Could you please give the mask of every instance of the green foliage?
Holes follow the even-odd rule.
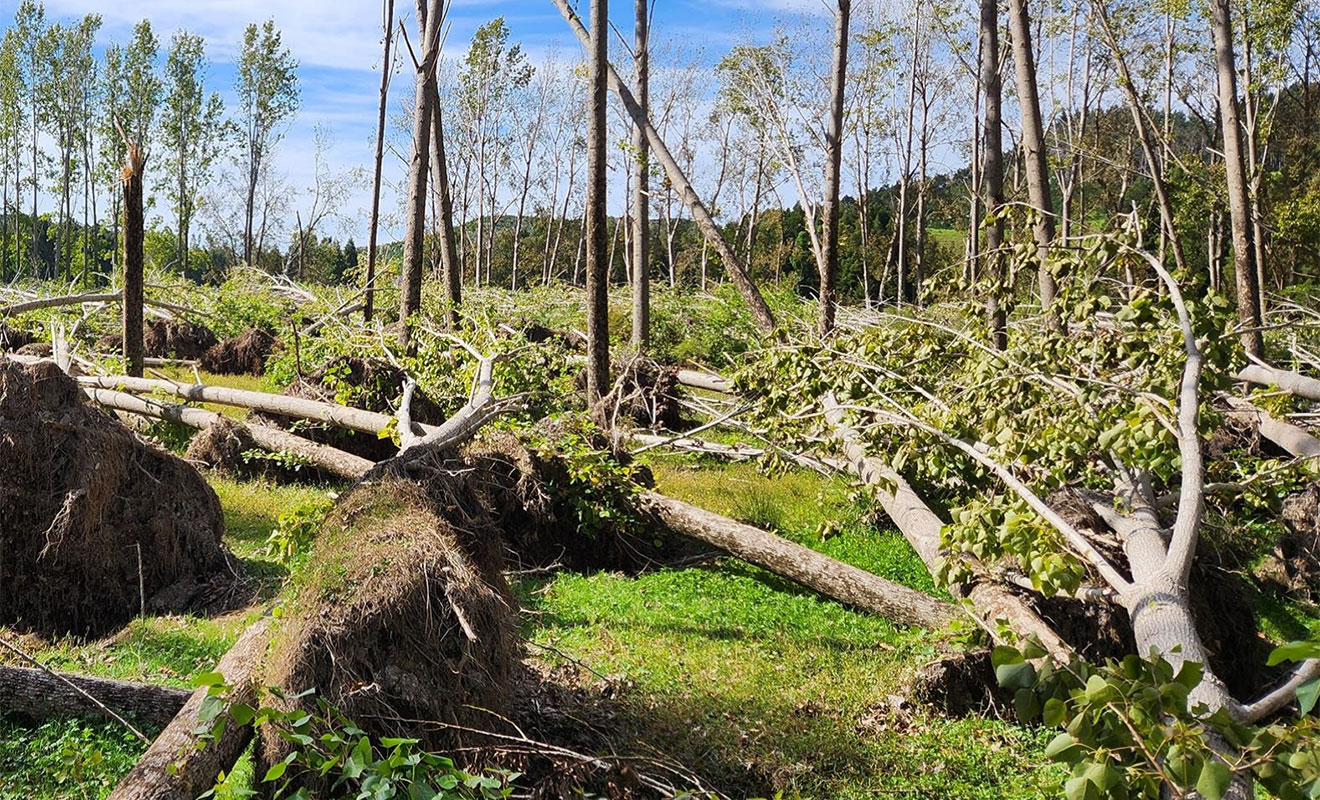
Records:
[[[556,460],[564,467],[564,476],[550,475],[547,480],[549,492],[573,513],[578,532],[588,537],[642,532],[645,520],[637,512],[636,498],[642,490],[638,480],[638,466],[622,462],[611,453],[596,445],[600,433],[579,418],[567,418],[552,438],[533,431],[527,445],[542,458]]]
[[[1211,710],[1188,699],[1202,681],[1203,665],[1185,660],[1176,666],[1157,654],[1145,659],[1132,655],[1096,666],[1077,661],[1063,667],[1043,657],[1044,651],[1028,642],[1023,648],[996,647],[992,656],[999,684],[1015,693],[1015,707],[1022,720],[1062,729],[1045,750],[1046,757],[1063,764],[1071,770],[1062,787],[1069,800],[1112,798],[1162,798],[1170,791],[1177,797],[1196,792],[1208,800],[1221,800],[1236,773],[1247,773],[1283,800],[1314,797],[1320,786],[1320,727],[1312,716],[1297,721],[1250,725],[1235,721],[1226,710]],[[1320,643],[1294,643],[1275,650],[1270,663],[1320,656]],[[1298,697],[1309,713],[1320,682],[1311,681]]]
[[[335,493],[328,493],[311,501],[294,506],[279,514],[277,525],[270,533],[266,542],[266,554],[286,566],[304,552],[318,533],[337,496]]]
[[[31,727],[6,717],[0,717],[0,800],[27,800],[32,797],[71,800],[103,796],[110,791],[138,760],[146,746],[118,723],[97,718],[56,719]]]
[[[297,707],[286,712],[279,705],[306,697],[310,691],[290,698],[274,687],[267,690],[273,704],[256,706],[226,701],[230,688],[218,672],[201,676],[197,684],[208,689],[200,712],[198,730],[204,741],[217,739],[228,725],[251,726],[255,729],[270,727],[290,747],[286,758],[269,766],[259,782],[273,800],[307,800],[313,797],[298,781],[303,776],[324,780],[333,787],[333,799],[376,800],[399,797],[429,800],[498,800],[511,796],[511,785],[520,775],[500,770],[475,775],[457,767],[450,758],[420,749],[417,738],[372,738],[323,699],[316,698],[317,712],[309,714]],[[216,788],[200,796],[204,799],[218,795]]]

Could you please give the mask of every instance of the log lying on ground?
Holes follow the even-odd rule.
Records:
[[[734,393],[732,381],[724,377],[688,369],[679,369],[675,378],[679,384],[692,388],[696,388],[719,393],[730,394]]]
[[[677,532],[715,547],[845,604],[901,623],[928,628],[940,628],[960,615],[956,608],[924,593],[890,581],[773,534],[652,491],[641,494],[640,505]]]
[[[151,745],[135,766],[109,796],[109,800],[192,800],[213,787],[219,773],[230,768],[242,753],[252,736],[252,726],[234,724],[231,719],[219,737],[203,742],[196,729],[210,730],[210,726],[199,724],[199,715],[209,690],[202,687],[191,695],[178,713]],[[268,637],[267,621],[263,619],[249,628],[214,668],[231,688],[225,696],[229,704],[243,703],[255,706],[258,688],[256,679],[267,649]]]
[[[873,489],[883,508],[932,574],[936,574],[939,567],[942,521],[899,474],[881,460],[869,456],[862,445],[860,433],[843,425],[843,411],[830,397],[826,402],[826,419],[835,429],[835,435],[843,445],[849,469],[861,480]],[[968,587],[954,587],[955,594],[971,601],[971,612],[983,628],[995,636],[1002,619],[1020,637],[1036,637],[1048,652],[1064,663],[1070,662],[1073,650],[1026,601],[1005,587],[987,579],[978,579]]]
[[[354,431],[376,434],[390,426],[394,418],[390,415],[297,397],[200,384],[183,384],[164,380],[118,376],[86,376],[79,378],[80,385],[139,393],[159,392],[193,402],[211,403],[249,409],[275,415],[315,421]],[[414,422],[413,431],[423,436],[433,431],[436,427]]]
[[[0,308],[0,316],[8,316],[48,308],[87,303],[106,302],[118,302],[122,297],[117,291],[113,293],[93,293],[42,298],[14,304]]]
[[[1275,386],[1286,393],[1313,400],[1320,400],[1320,380],[1293,372],[1256,364],[1252,364],[1242,369],[1233,377],[1237,380],[1264,386]]]
[[[1247,401],[1230,396],[1226,398],[1233,414],[1248,420],[1257,426],[1260,435],[1297,458],[1311,458],[1320,457],[1320,440],[1296,425],[1278,420],[1263,410]]]
[[[305,459],[312,465],[327,472],[352,480],[359,478],[375,465],[372,461],[306,439],[276,428],[261,425],[239,424],[261,448],[274,452],[288,452]],[[222,416],[214,412],[192,407],[152,402],[127,393],[87,386],[84,390],[92,400],[106,408],[179,423],[201,430],[209,428],[221,421]]]
[[[40,669],[0,665],[0,712],[18,714],[33,719],[73,716],[91,713],[104,713],[77,689],[84,691],[117,713],[155,724],[164,725],[175,717],[190,695],[186,690],[64,673],[56,675]]]

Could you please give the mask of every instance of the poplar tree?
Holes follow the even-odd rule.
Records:
[[[176,257],[179,270],[186,274],[189,268],[190,232],[200,190],[209,180],[214,162],[221,150],[223,141],[223,104],[217,92],[207,93],[205,85],[209,66],[202,37],[180,30],[172,37],[165,69],[165,100],[162,112],[161,136],[163,171],[160,187],[170,202],[176,221]]]
[[[251,265],[255,261],[253,224],[258,187],[265,162],[284,135],[299,107],[300,96],[297,72],[298,62],[283,43],[281,34],[275,27],[273,20],[267,20],[261,27],[250,23],[245,31],[237,67],[236,93],[238,97],[237,121],[244,143],[245,190],[243,260]]]

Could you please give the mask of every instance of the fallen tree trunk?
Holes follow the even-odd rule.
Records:
[[[1261,436],[1270,441],[1285,451],[1298,458],[1311,458],[1320,457],[1320,440],[1296,425],[1278,420],[1265,411],[1245,400],[1229,396],[1226,399],[1234,415],[1250,421],[1256,425]]]
[[[96,293],[72,295],[44,298],[14,304],[0,308],[0,316],[7,316],[54,307],[99,302],[118,302],[121,298],[119,292],[113,293]]]
[[[859,433],[843,424],[843,411],[830,395],[825,402],[826,420],[835,427],[835,435],[842,444],[849,469],[864,483],[872,488],[885,511],[933,575],[937,574],[941,555],[940,534],[944,523],[901,476],[886,463],[867,454]],[[956,596],[970,600],[970,613],[991,636],[997,636],[1000,622],[1005,622],[1019,636],[1037,638],[1046,651],[1063,663],[1071,661],[1073,650],[1027,602],[1006,587],[984,577],[978,577],[970,586],[951,587]]]
[[[680,369],[676,375],[676,379],[679,384],[692,388],[696,388],[724,394],[733,394],[733,383],[728,378],[694,370]]]
[[[64,673],[51,673],[40,669],[0,665],[0,711],[19,714],[32,719],[78,715],[90,713],[105,714],[80,689],[117,713],[129,715],[146,722],[164,725],[175,717],[190,694],[186,690]]]
[[[374,465],[370,460],[306,439],[276,428],[235,422],[250,434],[254,442],[264,449],[274,452],[288,452],[305,459],[313,466],[344,478],[356,480]],[[95,402],[107,408],[183,424],[201,430],[216,424],[222,417],[215,412],[186,406],[151,402],[127,393],[92,387],[84,387],[84,392]]]
[[[165,380],[116,376],[85,376],[78,379],[80,384],[109,390],[137,392],[160,392],[194,402],[204,402],[250,409],[280,416],[323,422],[340,428],[374,434],[388,428],[394,419],[389,415],[335,404],[295,397],[201,384],[183,384]],[[432,432],[436,427],[413,423],[414,432],[422,436]]]
[[[959,616],[955,607],[924,593],[896,583],[773,534],[652,491],[644,491],[640,499],[640,507],[656,516],[677,533],[714,546],[748,562],[794,581],[825,596],[853,607],[901,623],[928,628],[940,628]]]
[[[219,737],[204,740],[200,736],[211,731],[212,726],[200,721],[200,713],[210,690],[204,686],[191,694],[179,712],[151,745],[136,765],[109,796],[108,800],[191,800],[212,788],[219,773],[230,768],[246,747],[253,733],[252,726],[236,724],[230,719]],[[264,618],[249,628],[217,664],[215,669],[230,688],[224,698],[229,703],[256,706],[258,689],[256,677],[266,652],[268,640],[268,623]]]
[[[1298,373],[1260,365],[1252,364],[1242,369],[1233,377],[1237,380],[1264,386],[1276,386],[1281,390],[1290,394],[1312,400],[1320,400],[1320,380],[1315,379]]]

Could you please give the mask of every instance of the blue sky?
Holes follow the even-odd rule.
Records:
[[[337,167],[370,166],[375,126],[380,54],[380,3],[371,0],[119,0],[45,0],[48,20],[66,20],[97,12],[104,18],[99,44],[129,39],[133,25],[142,18],[150,19],[163,44],[180,27],[204,36],[212,63],[210,85],[229,100],[233,81],[233,62],[245,25],[273,17],[287,44],[301,63],[302,107],[276,157],[276,165],[294,187],[308,186],[312,172],[312,135],[318,123],[331,125],[336,138],[330,161]],[[702,44],[713,59],[750,30],[770,26],[776,14],[824,14],[824,0],[658,0],[654,14],[654,35]],[[511,39],[522,44],[534,62],[552,46],[571,56],[579,52],[570,32],[550,0],[511,0],[507,2],[453,0],[450,16],[452,26],[445,52],[460,55],[476,27],[497,16],[504,16],[511,30]],[[370,199],[365,187],[355,195],[347,214],[346,232],[363,239]],[[611,18],[626,37],[631,35],[633,9],[631,0],[614,0]],[[397,115],[403,101],[411,96],[410,82],[405,75],[394,82],[391,93],[391,116]],[[397,180],[403,166],[387,156],[385,184]],[[396,0],[396,13],[411,20],[416,0]],[[18,0],[0,1],[0,18],[12,21]],[[394,200],[386,189],[385,208],[393,208]]]

